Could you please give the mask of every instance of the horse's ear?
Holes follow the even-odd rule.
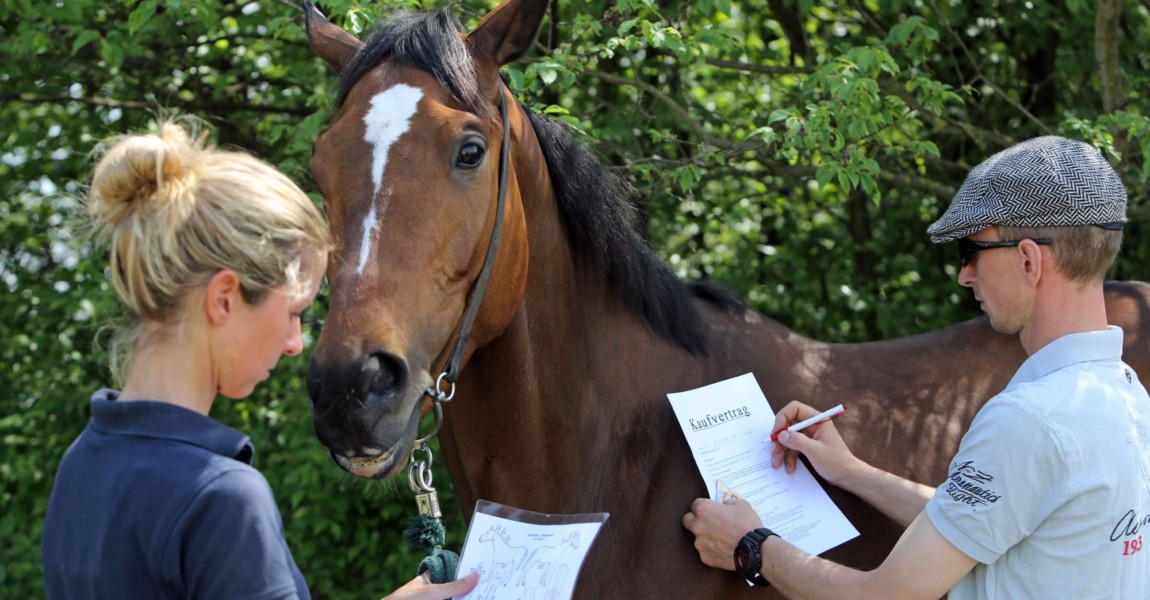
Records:
[[[466,37],[473,55],[479,62],[491,64],[496,68],[514,61],[524,55],[529,49],[535,38],[541,22],[549,4],[549,0],[504,0],[484,18],[478,26]]]
[[[341,73],[351,59],[362,45],[360,41],[342,28],[331,23],[324,16],[311,2],[305,0],[302,5],[305,16],[305,24],[308,40],[313,50],[338,73]]]

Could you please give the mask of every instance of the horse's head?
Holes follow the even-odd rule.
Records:
[[[413,446],[421,414],[429,405],[425,398],[459,335],[469,296],[483,270],[497,220],[502,145],[512,143],[531,127],[500,81],[498,68],[524,54],[532,42],[547,3],[539,0],[508,0],[486,17],[471,33],[463,35],[454,19],[444,13],[400,14],[361,42],[305,3],[308,38],[315,52],[340,74],[337,109],[328,127],[316,142],[310,168],[323,194],[325,207],[337,244],[326,273],[332,290],[327,318],[311,360],[308,384],[316,433],[342,467],[362,477],[386,477],[402,468]],[[464,355],[505,331],[521,303],[527,277],[526,226],[514,169],[502,184],[506,197],[498,247]],[[499,103],[506,96],[511,140],[505,139]]]

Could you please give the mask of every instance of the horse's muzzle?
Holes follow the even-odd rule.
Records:
[[[357,360],[333,364],[319,360],[318,353],[312,357],[307,376],[307,383],[315,432],[320,441],[330,450],[336,463],[346,470],[358,476],[372,478],[386,477],[399,471],[405,462],[405,456],[399,456],[414,438],[419,419],[418,404],[423,388],[413,389],[407,385],[410,378],[406,362],[394,354],[378,351],[364,354]]]

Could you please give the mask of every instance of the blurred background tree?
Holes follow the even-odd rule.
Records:
[[[1145,1],[892,0],[687,0],[553,1],[533,55],[505,72],[520,101],[577,127],[636,188],[644,233],[658,253],[685,278],[706,278],[738,292],[750,305],[805,335],[829,341],[854,342],[914,334],[978,316],[969,294],[955,285],[954,250],[930,244],[923,230],[940,215],[970,168],[998,150],[1035,135],[1058,134],[1095,143],[1115,165],[1129,189],[1131,224],[1113,278],[1145,279],[1148,176],[1150,172],[1150,102],[1137,93],[1150,77],[1150,8]],[[96,341],[101,325],[115,314],[115,300],[104,273],[105,255],[85,241],[79,203],[96,144],[112,135],[146,129],[159,113],[195,114],[211,125],[219,145],[245,149],[277,165],[319,198],[306,168],[311,146],[328,117],[335,78],[308,49],[297,4],[284,1],[173,0],[66,1],[0,0],[0,190],[0,386],[10,391],[0,403],[0,540],[0,588],[13,597],[43,596],[39,559],[40,526],[58,459],[87,421],[87,398],[95,388],[112,384]],[[276,376],[243,402],[218,402],[212,415],[253,436],[259,466],[277,493],[291,546],[318,599],[380,596],[412,575],[419,557],[403,548],[399,534],[416,508],[404,482],[363,482],[341,473],[312,435],[303,384],[306,359],[285,359]],[[329,18],[360,35],[384,13],[382,4],[363,0],[320,1]],[[494,3],[399,0],[390,7],[449,7],[470,28]],[[458,548],[464,532],[460,514],[448,514],[449,543]],[[450,486],[441,470],[435,482],[450,507]],[[313,338],[322,322],[322,298],[308,329]]]

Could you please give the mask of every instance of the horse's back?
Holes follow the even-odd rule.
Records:
[[[1109,323],[1124,328],[1124,343],[1123,360],[1137,372],[1144,385],[1150,382],[1150,283],[1135,281],[1113,281],[1106,284],[1106,298],[1107,316]]]
[[[693,359],[703,366],[671,365],[676,380],[699,378],[699,386],[746,372],[753,372],[775,412],[794,399],[822,409],[843,402],[849,412],[835,423],[860,459],[932,487],[942,482],[963,434],[982,405],[1004,388],[1026,356],[1017,337],[994,332],[985,316],[924,334],[865,344],[828,344],[808,339],[759,314],[701,301],[699,305],[709,325],[711,342],[706,359]],[[859,569],[870,570],[882,563],[904,529],[852,494],[828,485],[822,486],[859,531],[860,536],[823,554],[825,558]],[[1125,330],[1124,358],[1146,382],[1150,376],[1150,285],[1140,282],[1111,282],[1105,287],[1109,321]],[[683,591],[711,590],[702,597],[775,597],[773,590],[749,589],[729,571],[704,572],[692,567],[667,575],[674,585],[661,588]],[[693,459],[684,448],[676,459],[690,466],[674,470],[691,492],[680,491],[663,501],[677,505],[668,513],[685,512],[694,494],[705,495]],[[687,546],[694,541],[683,531],[663,536],[672,544]],[[699,560],[692,546],[685,551],[668,553],[678,560]],[[677,431],[668,442],[685,446],[686,442]],[[666,522],[662,526],[674,528],[678,522]]]

